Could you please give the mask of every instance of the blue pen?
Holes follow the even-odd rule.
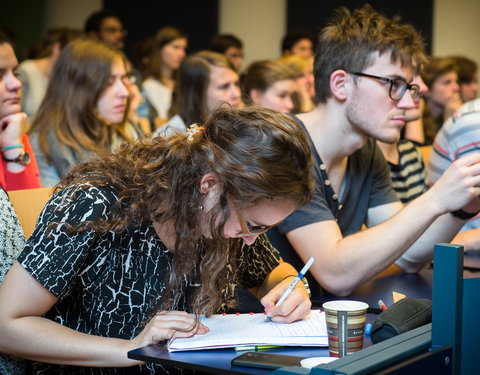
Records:
[[[288,288],[274,306],[278,306],[285,301],[285,300],[289,295],[297,284],[305,274],[308,270],[315,260],[316,259],[312,256],[301,270],[297,276],[292,282]],[[271,317],[267,316],[266,320],[271,322]]]
[[[367,322],[365,329],[365,336],[369,337],[371,334],[372,324],[368,323]]]

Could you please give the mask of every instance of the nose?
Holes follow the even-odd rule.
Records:
[[[116,92],[119,97],[128,97],[129,95],[129,91],[127,86],[125,82],[122,81],[124,80],[118,79],[117,82]]]
[[[419,96],[423,96],[429,89],[427,85],[425,83],[420,75],[416,75],[414,81],[412,82],[419,85]]]
[[[257,239],[258,235],[254,235],[252,236],[248,236],[242,237],[243,240],[246,245],[252,245],[255,241]]]
[[[238,101],[241,95],[240,94],[240,89],[238,86],[234,85],[233,85],[230,91],[230,94],[231,102],[234,103]]]
[[[290,96],[289,96],[285,99],[284,106],[284,113],[291,113],[291,112],[293,109],[294,105],[292,100]]]
[[[180,61],[181,60],[183,60],[185,58],[186,54],[186,50],[182,48],[181,48],[179,52]]]
[[[400,100],[398,101],[397,102],[397,107],[404,109],[411,109],[416,107],[415,101],[410,90],[407,90]]]
[[[22,85],[21,81],[19,80],[13,72],[10,72],[6,77],[6,82],[8,90],[13,91],[21,89]]]
[[[458,82],[459,81],[455,81],[453,85],[453,89],[455,92],[459,92],[460,90],[460,86]]]

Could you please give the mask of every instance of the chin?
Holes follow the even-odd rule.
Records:
[[[0,118],[2,118],[11,115],[21,112],[21,106],[16,104],[14,105],[5,105],[1,108],[0,109]]]
[[[398,134],[390,136],[374,137],[378,140],[384,143],[391,144],[397,143],[399,141],[400,137],[400,133],[396,133]]]
[[[113,116],[109,118],[106,118],[107,122],[109,123],[118,124],[123,122],[124,116],[123,115],[121,116]]]

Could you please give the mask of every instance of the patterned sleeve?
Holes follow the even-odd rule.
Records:
[[[89,265],[85,262],[94,243],[96,236],[93,230],[87,230],[77,233],[69,231],[64,223],[75,225],[82,222],[109,218],[110,212],[110,207],[115,201],[115,196],[112,191],[106,188],[99,189],[94,187],[79,190],[71,197],[71,190],[67,189],[55,194],[45,207],[39,218],[34,232],[28,240],[26,245],[18,260],[23,267],[38,281],[57,297],[60,298],[68,293],[78,274]]]
[[[280,262],[280,254],[270,243],[265,234],[261,234],[253,244],[249,246],[244,244],[241,249],[238,264],[241,287],[250,288],[260,285],[271,271],[278,266]]]
[[[23,248],[25,241],[24,235],[14,210],[4,190],[0,188],[0,283],[2,283],[5,275],[14,262],[17,256]]]

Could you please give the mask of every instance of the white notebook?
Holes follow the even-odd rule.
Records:
[[[319,310],[312,310],[309,316],[303,320],[288,324],[266,322],[266,315],[261,313],[251,314],[230,314],[224,315],[218,314],[207,318],[203,316],[200,319],[203,324],[209,327],[210,331],[206,334],[198,335],[188,338],[180,338],[169,340],[168,351],[179,351],[226,348],[233,347],[260,345],[303,346],[327,346],[328,342],[325,318],[324,313]]]

